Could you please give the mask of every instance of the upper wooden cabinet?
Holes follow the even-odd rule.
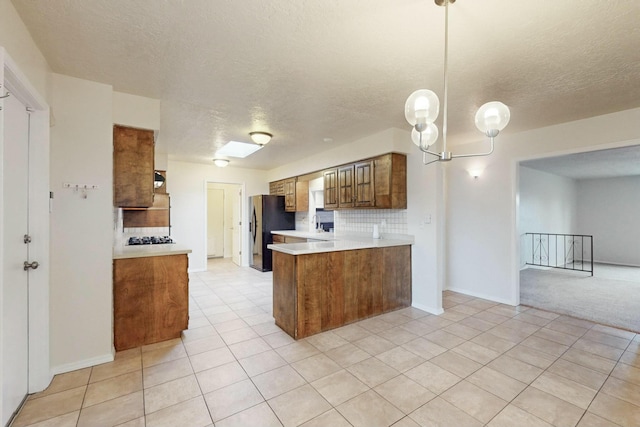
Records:
[[[272,195],[279,195],[284,196],[285,194],[285,180],[280,180],[278,181],[270,182],[269,191],[270,189],[269,194]]]
[[[137,129],[114,125],[113,138],[114,151],[113,152],[114,207],[152,207],[154,200],[154,134],[152,130]]]
[[[362,208],[397,209],[406,209],[407,205],[406,174],[406,156],[402,154],[390,153],[378,157],[357,162],[324,171],[324,187],[325,209]]]
[[[309,210],[309,181],[297,181],[295,186],[296,190],[295,201],[295,211],[305,212]]]
[[[290,212],[296,212],[296,178],[289,178],[284,180],[284,185],[285,207],[285,211]]]

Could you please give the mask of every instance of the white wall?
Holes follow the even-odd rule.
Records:
[[[160,130],[160,100],[149,98],[118,92],[113,92],[113,123],[133,127],[151,130]]]
[[[177,243],[191,248],[192,252],[189,256],[189,271],[206,271],[206,192],[207,182],[239,184],[243,185],[243,194],[242,198],[243,208],[242,216],[243,232],[241,237],[242,251],[242,265],[248,266],[248,210],[247,205],[249,196],[259,194],[268,194],[268,181],[266,171],[231,167],[220,168],[210,165],[169,160],[168,167],[167,191],[171,194],[171,229],[172,237]]]
[[[56,113],[56,124],[51,130],[51,189],[55,193],[51,221],[51,364],[53,372],[62,372],[106,361],[112,357],[112,256],[113,226],[112,134],[112,90],[109,86],[53,73],[51,103]],[[86,198],[79,192],[62,187],[64,183],[97,185],[100,189],[87,191]]]
[[[578,191],[578,228],[580,233],[594,236],[594,260],[598,262],[627,265],[640,266],[640,176],[629,176],[616,178],[579,180],[577,185]]]
[[[520,165],[519,170],[520,181],[519,192],[519,216],[518,233],[521,243],[521,268],[529,259],[531,263],[531,242],[532,236],[526,236],[525,233],[575,234],[577,229],[577,180],[525,167]],[[556,247],[553,243],[555,239],[551,238],[551,245],[546,245],[550,262],[564,258],[561,250],[556,254]],[[560,249],[565,247],[560,238]],[[544,235],[543,240],[548,239]]]
[[[522,160],[638,144],[640,136],[640,108],[510,135],[508,127],[497,139],[495,152],[490,156],[477,159],[456,159],[449,163],[446,169],[447,191],[447,267],[448,287],[465,293],[512,304],[519,303],[519,238],[517,232],[517,216],[518,182],[517,163]],[[470,177],[466,170],[479,167],[485,171],[477,181]],[[479,150],[478,143],[452,148],[457,152]],[[517,119],[517,111],[512,111],[512,119]]]

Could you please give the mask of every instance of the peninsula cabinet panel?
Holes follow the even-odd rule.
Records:
[[[182,331],[188,328],[188,259],[186,255],[177,255],[121,259],[114,260],[113,292],[114,302],[114,346],[119,351],[180,337]]]
[[[379,248],[298,255],[296,256],[274,251],[273,285],[274,317],[277,325],[290,335],[296,339],[302,338],[372,316],[411,305],[411,284],[410,245],[397,247]]]
[[[113,170],[114,192],[114,207],[149,207],[153,205],[154,185],[154,135],[152,130],[138,129],[114,125],[113,132]]]

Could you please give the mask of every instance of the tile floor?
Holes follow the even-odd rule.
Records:
[[[227,261],[211,261],[208,272],[191,274],[190,326],[182,338],[117,353],[114,362],[56,376],[47,391],[31,396],[12,426],[128,426],[333,426],[552,426],[640,426],[640,335],[534,309],[503,305],[450,292],[444,292],[445,314],[436,317],[413,308],[402,309],[296,342],[276,327],[271,316],[271,274],[238,267]]]

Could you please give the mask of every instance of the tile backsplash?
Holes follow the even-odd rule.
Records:
[[[407,222],[406,210],[400,209],[373,209],[353,210],[336,210],[334,214],[334,228],[337,233],[354,232],[361,232],[372,233],[374,224],[378,224],[380,233],[407,234],[408,227]],[[387,224],[382,226],[383,221]]]

